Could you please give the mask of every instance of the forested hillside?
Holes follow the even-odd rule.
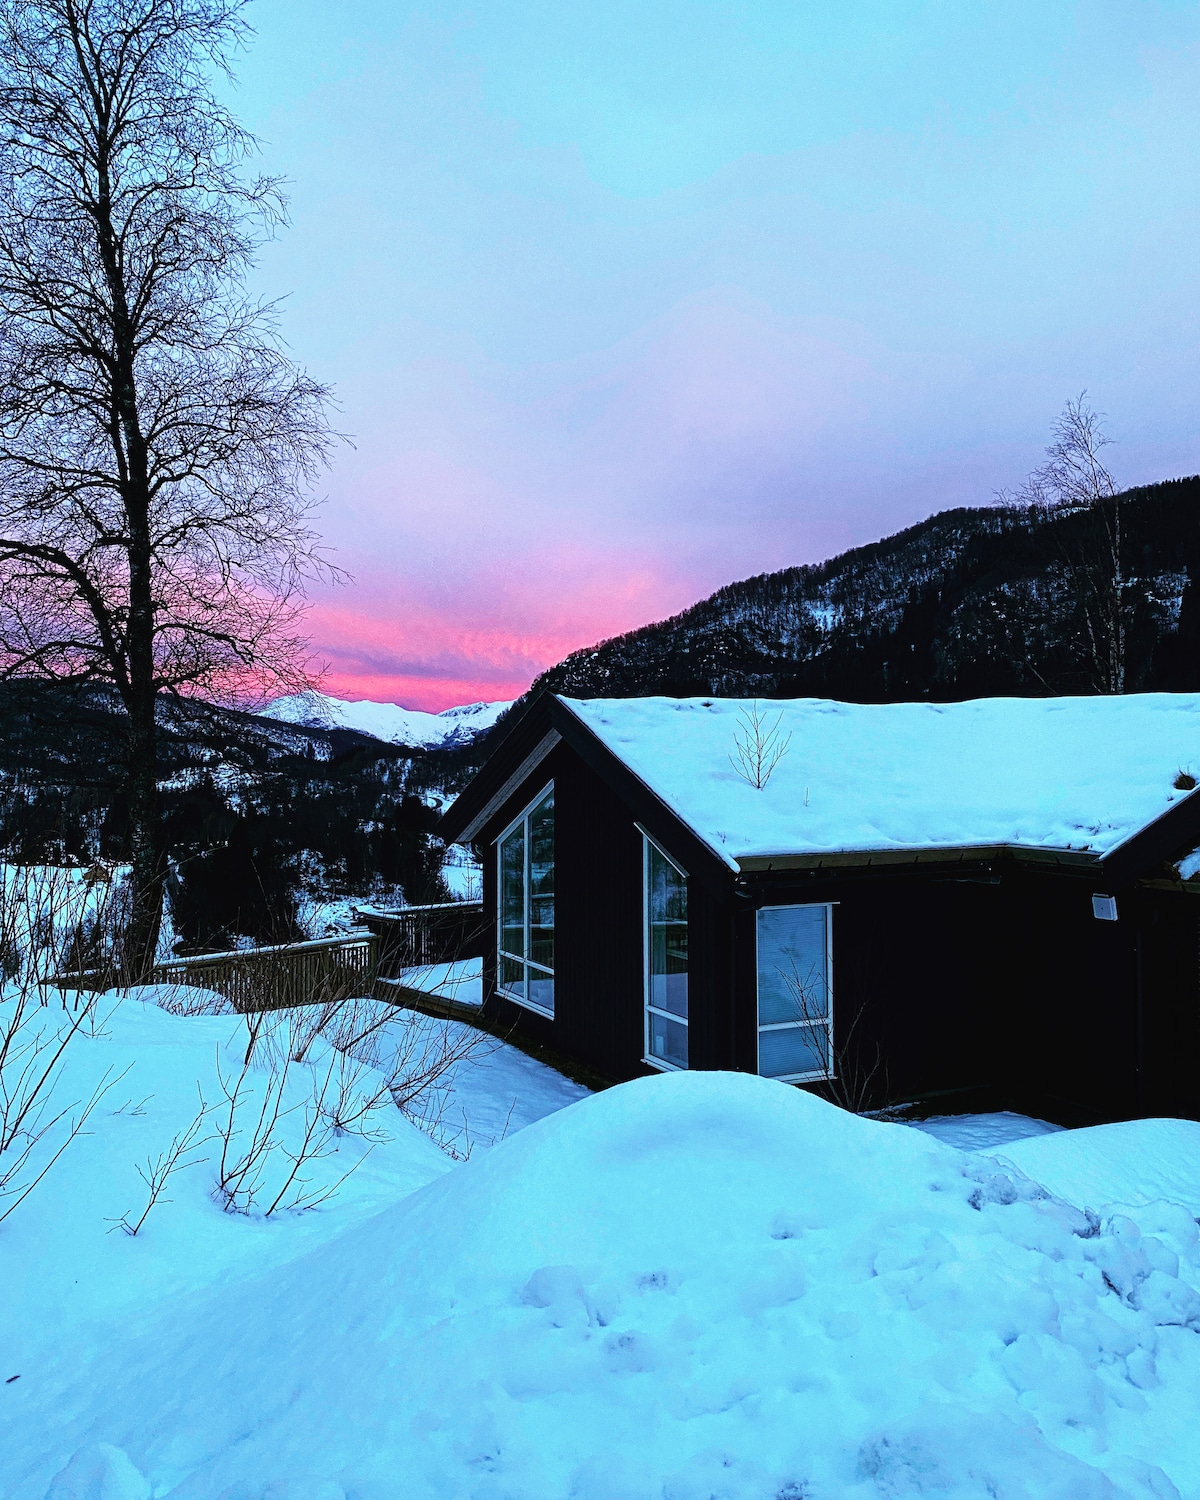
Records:
[[[159,777],[170,857],[168,901],[175,932],[186,950],[223,947],[242,937],[266,941],[299,937],[302,905],[350,897],[419,902],[449,899],[441,873],[442,849],[434,834],[440,800],[464,782],[473,766],[469,746],[411,751],[350,730],[297,727],[195,702],[162,700]],[[58,864],[120,863],[127,858],[128,828],[119,784],[125,722],[109,694],[96,688],[70,693],[39,684],[9,683],[0,687],[0,860]]]
[[[827,696],[862,702],[1104,691],[1098,659],[1105,604],[1112,594],[1101,518],[1094,513],[1053,511],[1029,505],[948,510],[893,536],[816,565],[790,568],[734,583],[674,617],[574,653],[536,680],[532,692],[547,688],[574,696],[689,695]],[[1128,492],[1120,498],[1124,690],[1200,689],[1200,478],[1186,478]]]

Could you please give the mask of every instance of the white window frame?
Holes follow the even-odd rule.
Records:
[[[529,816],[555,787],[552,780],[544,786],[517,817],[512,820],[497,837],[494,843],[497,881],[497,902],[496,919],[497,957],[496,983],[497,993],[507,1000],[552,1021],[556,1011],[536,1004],[527,998],[530,967],[555,979],[555,970],[534,962],[529,958],[531,898]],[[523,845],[524,941],[525,955],[508,954],[502,947],[504,889],[503,882],[502,846],[511,833],[524,823]],[[525,996],[504,987],[500,980],[502,958],[522,964],[525,972]],[[557,822],[555,826],[555,899],[557,904]],[[555,914],[557,930],[557,905]]]
[[[650,1016],[657,1015],[683,1026],[688,1032],[689,1069],[690,1065],[690,1006],[691,966],[690,942],[688,961],[688,996],[689,1016],[683,1017],[655,1006],[650,1003],[651,979],[650,967],[651,947],[649,852],[651,846],[667,861],[686,884],[689,878],[686,871],[640,824],[635,824],[642,837],[642,905],[643,953],[643,1062],[660,1071],[688,1071],[668,1061],[652,1054],[650,1044]]]
[[[761,1077],[761,1032],[805,1028],[814,1030],[823,1024],[826,1030],[826,1046],[827,1068],[810,1072],[774,1076],[774,1081],[794,1083],[817,1081],[834,1081],[837,1076],[834,1049],[834,1007],[833,922],[835,902],[796,902],[759,908],[755,913],[755,992],[756,1022],[756,1071]],[[759,1020],[759,911],[766,911],[807,909],[822,906],[826,911],[826,934],[827,1016],[824,1021],[795,1021],[761,1024]]]

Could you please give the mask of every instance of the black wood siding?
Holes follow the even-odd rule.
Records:
[[[1072,1124],[1158,1113],[1200,1117],[1200,896],[1144,886],[1119,897],[1120,922],[1097,922],[1091,910],[1092,880],[1061,872],[1035,873],[1012,866],[965,879],[916,868],[866,874],[748,878],[721,891],[711,872],[689,880],[690,1056],[692,1068],[756,1069],[755,911],[759,906],[832,901],[835,1054],[842,1083],[861,1108],[924,1099],[937,1108],[1014,1108]],[[485,975],[488,1015],[618,1081],[644,1073],[642,846],[633,811],[567,742],[559,744],[482,830],[485,915],[494,925],[497,898],[494,839],[552,779],[556,790],[556,1013],[552,1022],[495,996],[495,931],[486,946]],[[667,852],[688,870],[684,842],[658,823],[651,830]]]
[[[498,897],[495,840],[551,779],[555,786],[556,935],[555,1014],[552,1022],[495,994],[495,935],[485,958],[485,988],[489,1017],[576,1059],[617,1082],[655,1070],[644,1063],[643,912],[642,837],[632,812],[567,745],[559,745],[480,833],[484,851],[484,911],[494,927]],[[689,1057],[692,1068],[730,1067],[731,999],[731,911],[698,881],[689,878]],[[681,853],[656,829],[662,847],[686,869]]]
[[[485,912],[495,919],[497,894],[495,839],[550,779],[555,785],[555,1014],[553,1022],[495,995],[495,941],[485,962],[485,987],[492,1016],[526,1035],[577,1059],[616,1081],[642,1073],[643,1031],[641,880],[641,838],[632,815],[600,778],[567,747],[561,744],[482,832],[480,842],[485,844],[484,881]]]

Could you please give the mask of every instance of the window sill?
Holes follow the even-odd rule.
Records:
[[[836,1074],[821,1071],[813,1072],[789,1075],[781,1075],[773,1077],[768,1080],[786,1083],[817,1082],[836,1082]],[[769,1075],[758,1075],[765,1077]]]
[[[496,993],[499,997],[548,1020],[554,1020],[554,1011],[536,1005],[528,1000],[501,988],[497,987]]]
[[[658,1058],[647,1056],[643,1056],[642,1060],[643,1064],[650,1066],[659,1071],[674,1071],[681,1072],[690,1070]]]

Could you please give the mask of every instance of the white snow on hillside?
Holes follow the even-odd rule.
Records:
[[[262,716],[285,722],[320,728],[349,728],[371,735],[383,741],[418,748],[434,748],[468,741],[492,726],[511,702],[476,703],[453,707],[436,714],[368,700],[346,701],[317,692],[280,697],[260,711]]]
[[[646,1079],[583,1098],[451,1168],[403,1131],[351,1178],[343,1202],[277,1222],[222,1215],[203,1192],[202,1171],[135,1241],[97,1222],[126,1208],[136,1159],[184,1117],[187,1068],[220,1046],[231,1017],[173,1019],[143,1008],[82,1049],[128,1048],[153,1099],[107,1115],[30,1218],[0,1225],[4,1378],[0,1491],[9,1500],[494,1500],[859,1500],[926,1495],[946,1500],[1174,1500],[1199,1493],[1200,1253],[1193,1215],[1163,1202],[1088,1215],[987,1155],[961,1152],[916,1129],[857,1118],[789,1086],[745,1075],[682,1073]],[[1089,1132],[1058,1132],[1023,1144],[1050,1150]]]
[[[746,740],[748,702],[717,699],[563,700],[568,708],[732,866],[741,857],[788,853],[1004,845],[1106,853],[1186,796],[1172,787],[1180,771],[1200,772],[1200,694],[1164,694],[860,705],[812,699],[760,703],[761,722],[787,749],[764,787],[751,786],[734,768],[738,739]]]

